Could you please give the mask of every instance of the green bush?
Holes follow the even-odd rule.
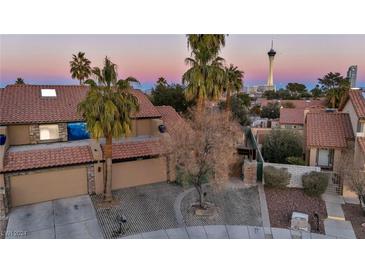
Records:
[[[325,192],[328,185],[328,176],[325,174],[321,172],[312,171],[312,172],[305,174],[302,176],[302,180],[304,191],[308,196],[319,196]]]
[[[267,161],[273,163],[278,163],[287,164],[287,157],[302,157],[303,151],[303,136],[299,132],[295,130],[277,129],[273,129],[270,133],[266,135],[262,148],[263,158]]]
[[[268,166],[264,167],[264,177],[265,185],[271,187],[284,187],[288,185],[291,177],[291,176],[290,172],[289,174],[286,168],[276,168],[272,166]]]
[[[304,161],[301,157],[297,157],[289,156],[291,157],[287,157],[286,160],[288,164],[297,165],[306,165],[305,159]]]

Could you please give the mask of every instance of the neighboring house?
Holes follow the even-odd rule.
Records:
[[[305,134],[306,156],[307,163],[311,166],[318,166],[323,169],[336,171],[341,161],[341,156],[347,149],[351,149],[353,147],[354,137],[349,114],[345,113],[317,112],[313,113],[309,112],[306,116],[305,123]]]
[[[350,90],[346,97],[341,103],[339,110],[344,113],[348,113],[350,117],[351,122],[354,135],[356,138],[354,152],[354,164],[359,166],[365,168],[365,148],[364,144],[365,136],[365,92],[358,90]]]
[[[0,90],[0,135],[6,136],[6,142],[0,146],[0,213],[10,207],[85,194],[103,193],[104,161],[103,157],[104,139],[100,140],[101,145],[89,137],[84,121],[77,111],[77,104],[84,99],[88,91],[88,86],[24,85],[11,85]],[[131,90],[140,103],[140,110],[132,115],[132,131],[130,136],[113,141],[113,171],[112,184],[114,189],[159,182],[175,180],[175,172],[168,158],[164,156],[164,149],[160,142],[161,137],[169,135],[169,126],[177,123],[181,118],[172,107],[155,107],[141,91]]]
[[[305,112],[304,109],[298,108],[281,108],[280,111],[280,117],[279,121],[280,125],[281,128],[290,129],[303,129],[304,125]]]

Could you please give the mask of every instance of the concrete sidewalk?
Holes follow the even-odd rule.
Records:
[[[51,201],[13,208],[10,213],[6,234],[6,238],[21,239],[72,239],[102,238],[101,231],[96,217],[94,208],[89,196],[85,195],[76,197]]]
[[[182,227],[170,229],[154,231],[132,235],[125,237],[120,238],[122,239],[270,239],[334,239],[338,237],[333,236],[292,230],[280,228],[260,227],[240,225],[210,225],[208,226],[194,226]]]
[[[323,194],[321,198],[325,201],[328,218],[324,222],[325,233],[329,235],[335,236],[339,238],[352,239],[357,239],[353,229],[351,222],[345,220],[345,216],[341,206],[345,203],[343,196]]]

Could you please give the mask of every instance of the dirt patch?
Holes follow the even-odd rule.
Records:
[[[305,194],[302,189],[292,188],[277,189],[265,187],[265,193],[269,212],[270,222],[272,227],[289,228],[290,226],[290,219],[293,211],[296,211],[308,214],[309,216],[309,221],[313,232],[324,234],[324,227],[323,220],[327,218],[327,213],[325,203],[321,198],[314,197],[310,197]],[[314,216],[314,212],[318,214],[320,218],[319,227],[319,231],[316,231],[317,225],[317,221]]]
[[[365,239],[365,227],[361,225],[365,222],[365,217],[361,208],[359,205],[351,204],[344,204],[346,205],[342,205],[343,211],[344,209],[345,219],[350,221],[351,222],[357,238],[364,239]]]
[[[4,239],[5,238],[5,234],[7,225],[7,220],[0,220],[0,239]]]
[[[213,225],[244,225],[261,226],[262,224],[259,196],[257,187],[232,189],[230,188],[218,190],[215,191],[210,185],[205,185],[203,190],[207,193],[206,200],[215,206],[217,212],[212,216],[199,216],[195,214],[195,209],[191,206],[196,203],[198,199],[197,193],[195,190],[186,195],[182,201],[181,206],[181,210],[186,226]]]

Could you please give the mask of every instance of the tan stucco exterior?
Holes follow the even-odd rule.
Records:
[[[28,174],[11,176],[10,181],[11,203],[12,207],[29,204],[62,198],[70,197],[80,195],[87,194],[87,172],[86,167],[70,167],[70,168],[46,170]]]
[[[117,189],[148,184],[166,181],[167,179],[167,169],[166,160],[164,157],[156,158],[117,163],[113,163],[112,174],[112,189]]]
[[[8,126],[8,132],[9,144],[12,145],[19,145],[30,144],[29,127],[28,125],[10,125],[12,126]]]
[[[341,149],[334,149],[333,167],[333,169],[335,172],[338,168],[340,164],[341,159],[342,151]],[[309,166],[315,166],[317,165],[316,160],[317,162],[317,152],[318,148],[310,148],[309,151]]]
[[[344,107],[342,111],[344,113],[348,113],[350,117],[352,127],[354,134],[355,137],[356,135],[358,124],[359,119],[358,117],[351,101],[352,100],[348,100]]]

